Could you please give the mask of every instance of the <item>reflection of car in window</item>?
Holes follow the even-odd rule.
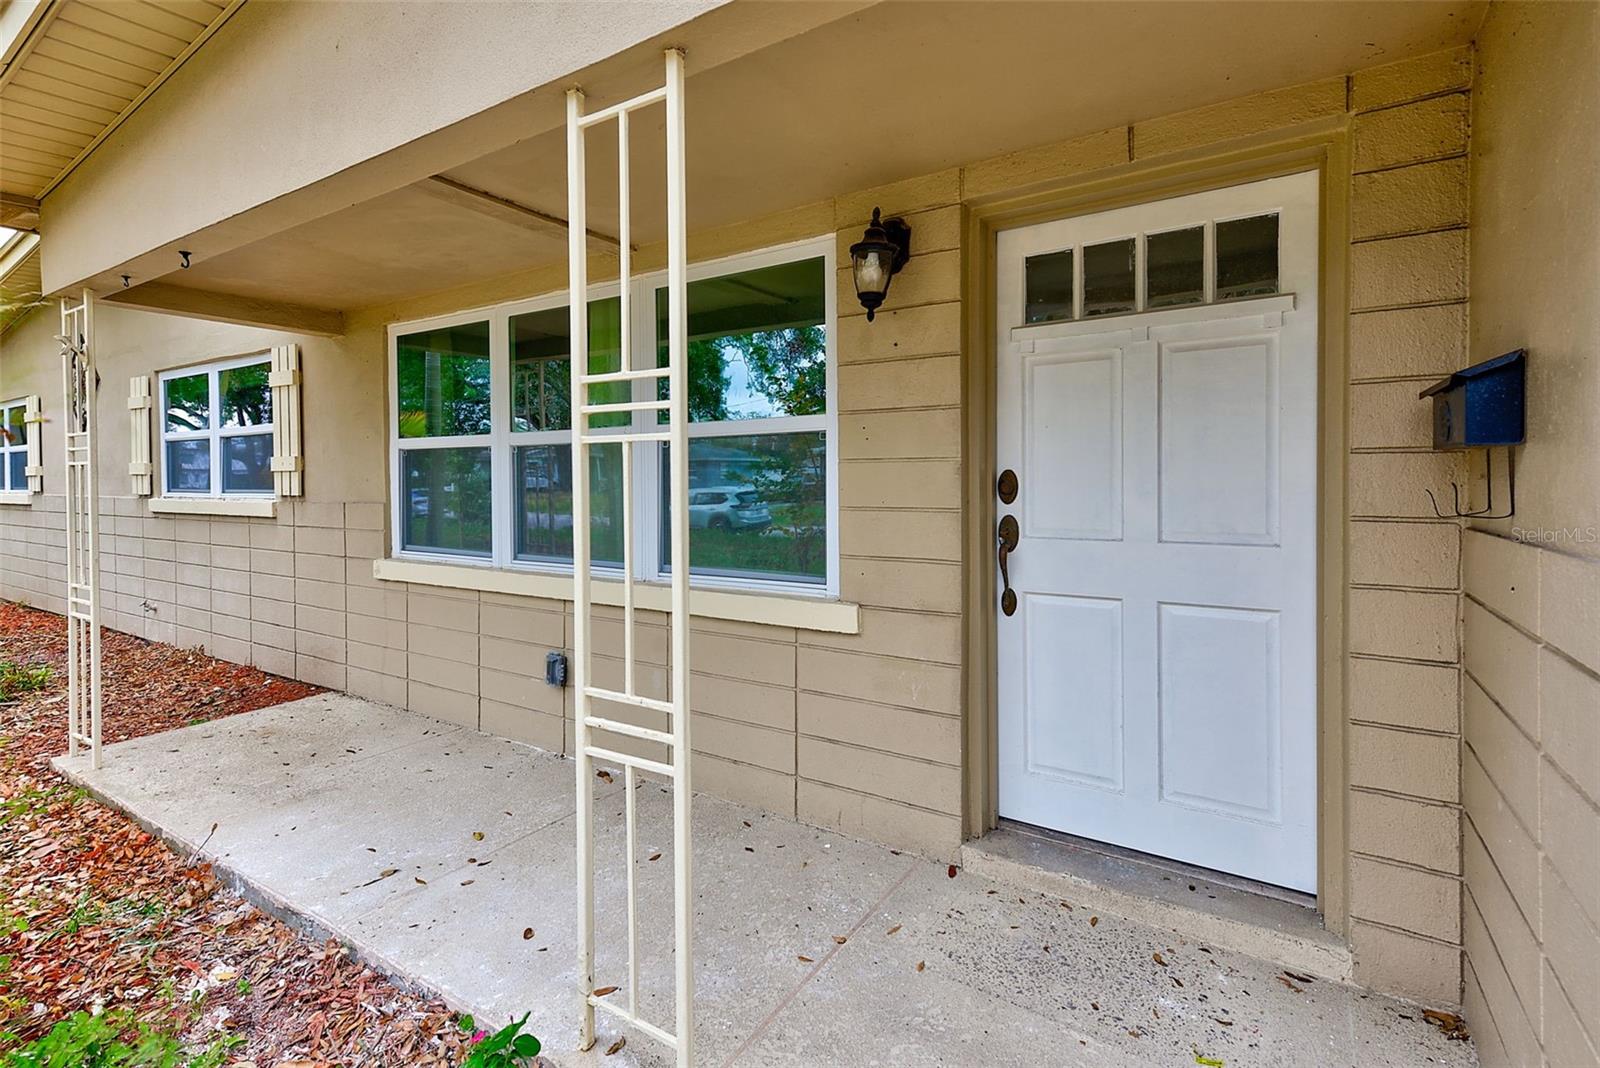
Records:
[[[760,501],[756,490],[729,486],[691,490],[689,497],[689,524],[691,528],[707,528],[717,530],[759,530],[770,526],[772,521],[768,507]]]

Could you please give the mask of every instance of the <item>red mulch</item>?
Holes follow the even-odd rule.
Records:
[[[70,788],[49,766],[49,759],[65,751],[65,622],[60,616],[0,601],[0,663],[51,667],[48,683],[0,705],[0,1035],[16,1034],[0,1046],[30,1041],[76,1010],[126,1009],[157,1030],[178,1035],[196,1051],[230,1037],[232,1063],[270,1068],[285,1061],[332,1066],[447,1065],[460,1058],[460,1036],[445,1005],[404,991],[352,960],[338,942],[311,942],[220,886],[206,864],[189,865],[126,817]],[[105,630],[102,661],[104,739],[108,744],[309,696],[320,688],[178,648]]]

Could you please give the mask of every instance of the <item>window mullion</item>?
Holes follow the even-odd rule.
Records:
[[[210,496],[221,496],[222,476],[220,461],[220,415],[219,372],[215,367],[208,371],[209,389],[209,406],[210,414],[208,434],[211,473],[209,488]]]
[[[514,556],[515,532],[513,528],[516,512],[515,503],[516,491],[510,442],[511,392],[509,314],[503,310],[490,316],[490,347],[491,471],[491,558],[497,566],[504,566]]]

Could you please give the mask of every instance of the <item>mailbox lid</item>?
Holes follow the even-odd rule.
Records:
[[[1453,449],[1521,444],[1525,439],[1524,415],[1526,350],[1518,349],[1457,372],[1422,391],[1418,399],[1433,398],[1435,410],[1435,449]]]

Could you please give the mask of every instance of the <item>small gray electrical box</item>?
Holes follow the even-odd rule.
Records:
[[[557,651],[547,652],[546,665],[546,682],[550,685],[558,687],[565,687],[568,679],[568,665],[567,658],[564,653]]]

